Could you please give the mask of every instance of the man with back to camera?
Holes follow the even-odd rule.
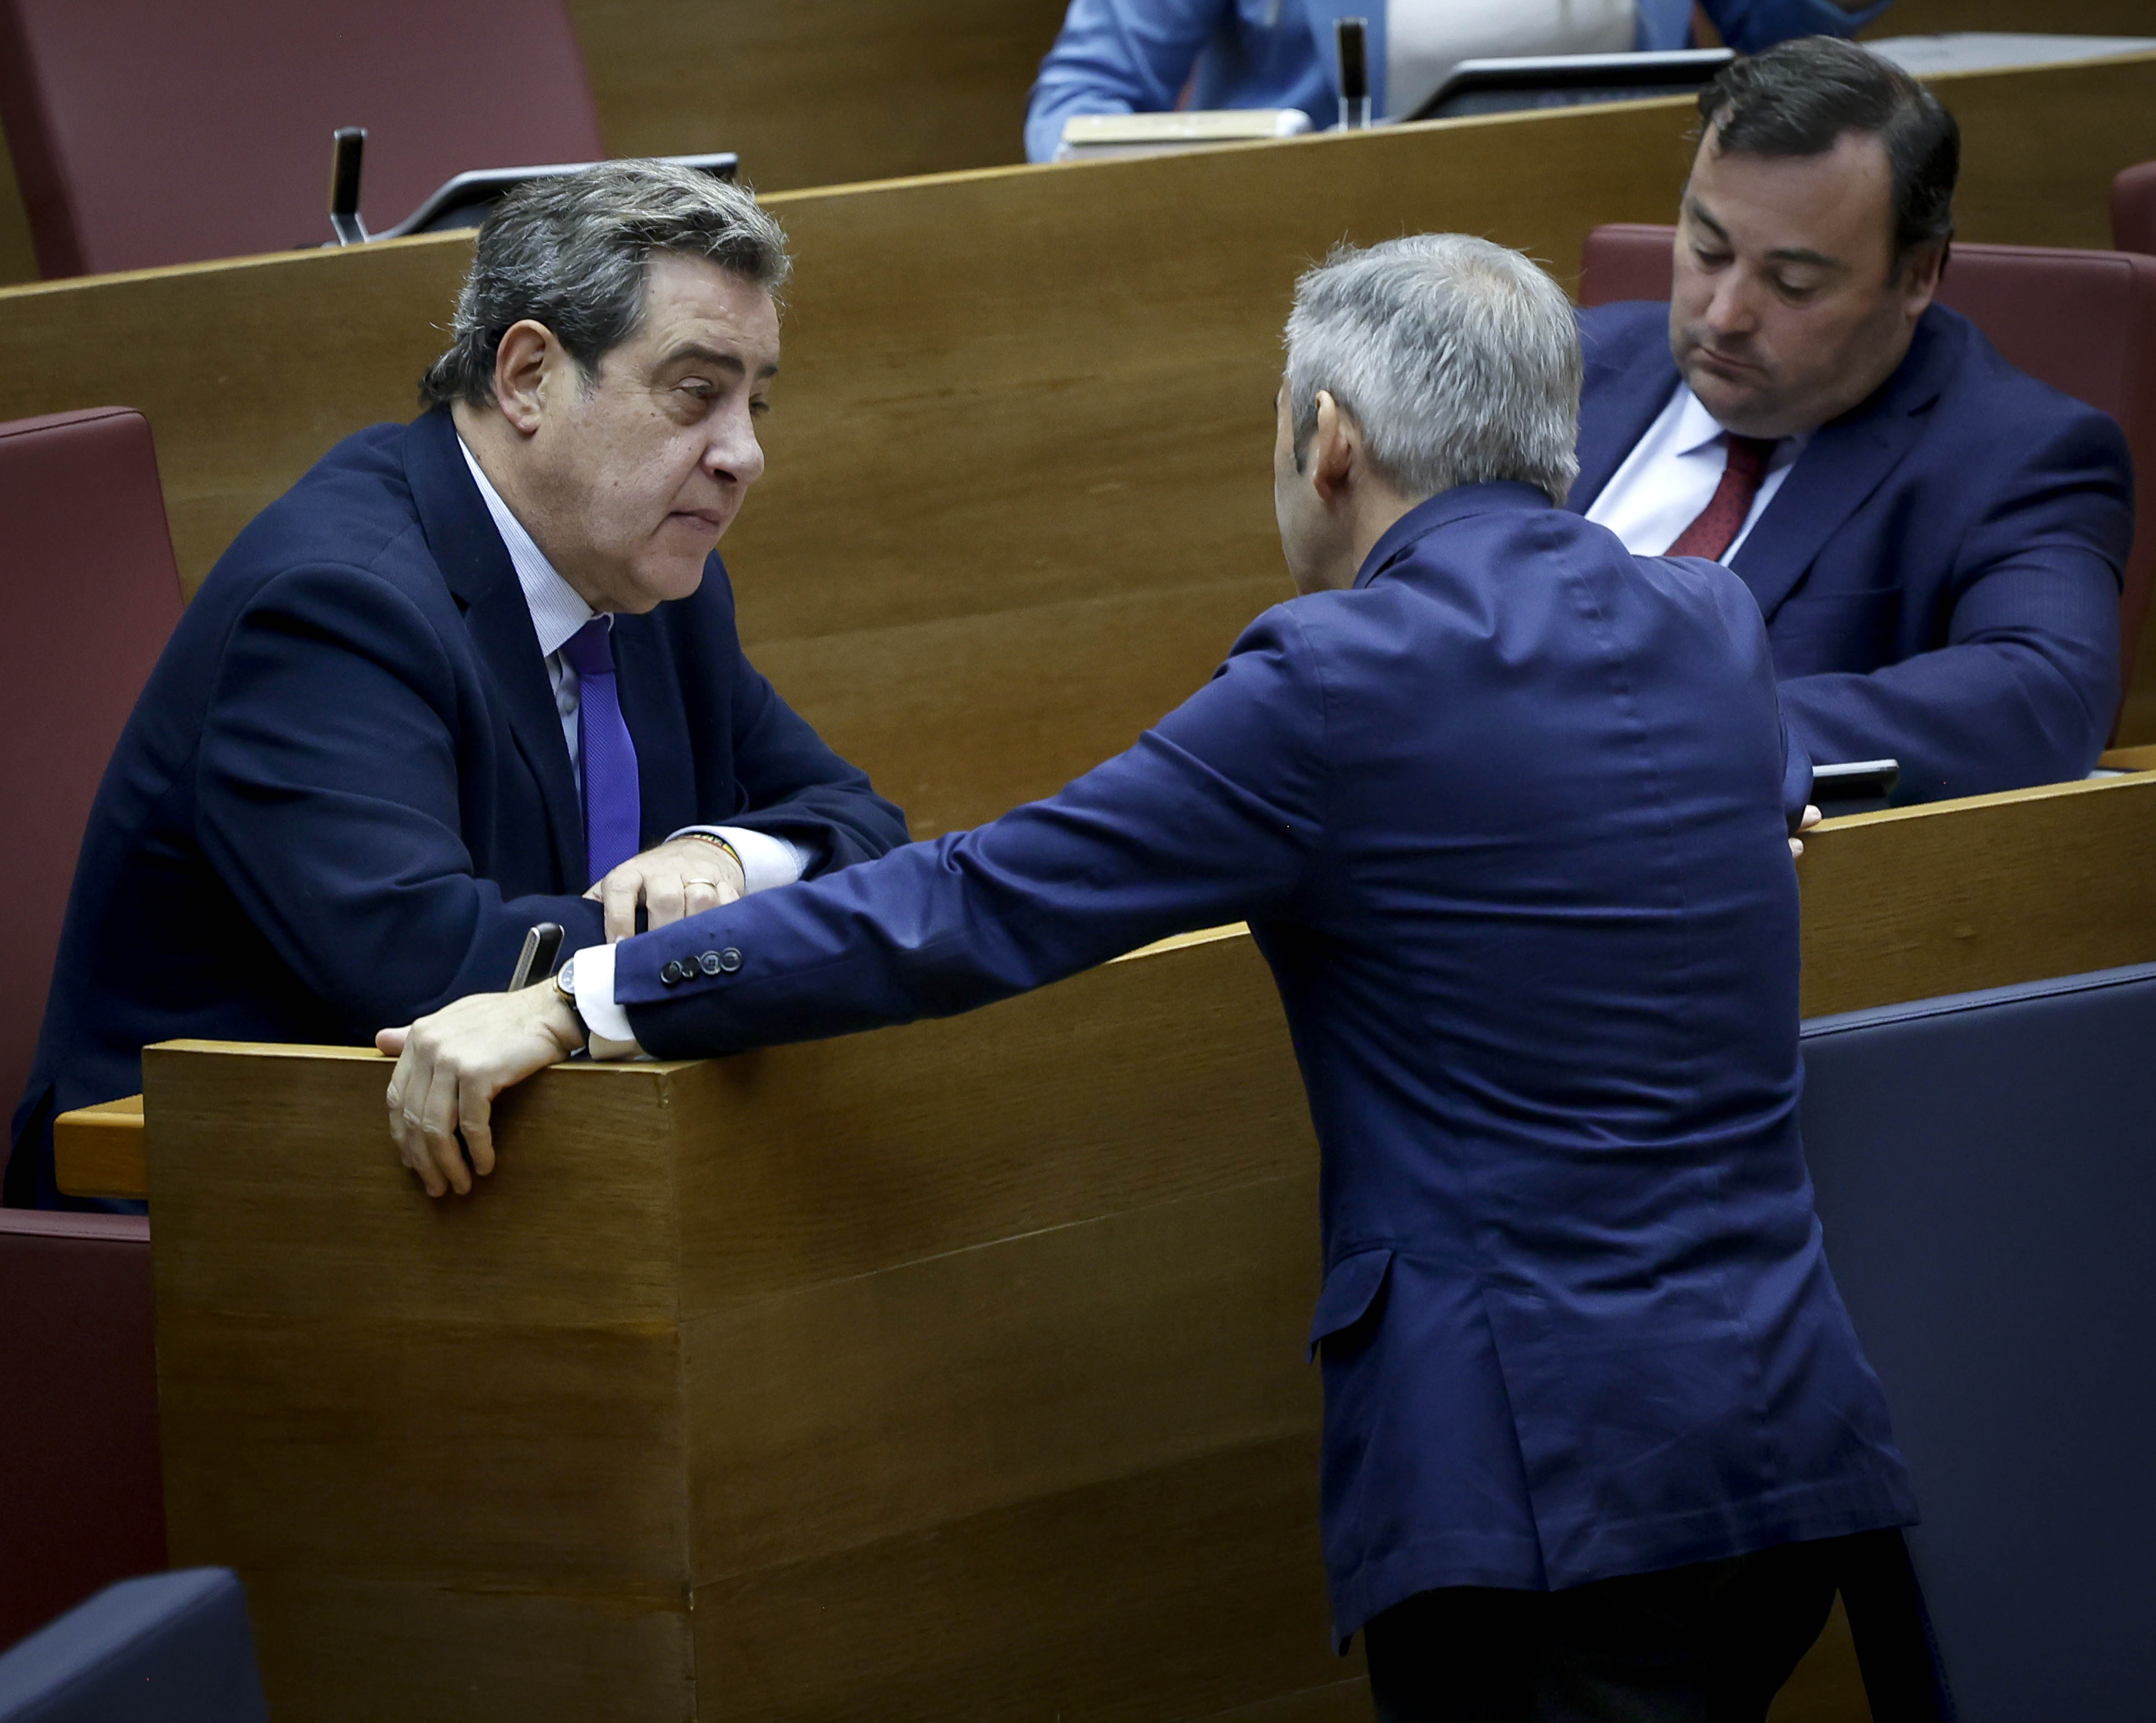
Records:
[[[378,1044],[401,1055],[388,1093],[393,1137],[432,1193],[470,1187],[456,1129],[490,1162],[492,1097],[576,1048],[698,1056],[958,1012],[1067,976],[1170,933],[1246,918],[1276,977],[1322,1146],[1325,1277],[1311,1336],[1325,1354],[1324,1541],[1337,1636],[1366,1628],[1378,1715],[1388,1719],[1758,1718],[1825,1620],[1845,1539],[1915,1518],[1881,1397],[1828,1274],[1798,1136],[1798,899],[1786,839],[1810,769],[1787,750],[1758,610],[1736,577],[1707,562],[1632,558],[1610,533],[1556,506],[1572,479],[1580,348],[1564,295],[1519,254],[1463,236],[1425,236],[1337,255],[1299,284],[1276,418],[1275,503],[1297,597],[1256,620],[1211,682],[1122,756],[991,823],[581,954],[555,988],[468,999]]]
[[[1721,560],[1746,581],[1764,612],[1790,730],[1816,764],[1892,757],[1902,766],[1902,800],[1972,794],[2086,776],[2109,736],[2119,695],[2121,577],[2133,535],[2130,464],[2123,432],[2110,418],[2014,370],[1965,318],[1932,300],[1948,257],[1959,139],[1953,117],[1914,79],[1854,44],[1810,37],[1737,61],[1700,98],[1704,130],[1681,203],[1671,302],[1612,305],[1582,314],[1587,354],[1578,478],[1569,502],[1644,556],[1674,550]]]
[[[6,1186],[9,1203],[56,1205],[49,1136],[55,1112],[138,1090],[141,1046],[173,1037],[363,1044],[382,1022],[507,983],[528,929],[558,922],[572,951],[742,894],[880,854],[906,837],[903,817],[819,741],[742,656],[717,543],[764,464],[755,431],[779,356],[777,291],[790,269],[783,233],[747,192],[679,167],[624,162],[524,187],[485,223],[456,311],[454,342],[424,380],[425,413],[348,438],[239,536],[192,600],[130,720],[91,813]]]

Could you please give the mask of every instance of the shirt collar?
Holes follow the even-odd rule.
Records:
[[[1725,428],[1718,423],[1688,386],[1681,381],[1676,398],[1677,418],[1668,447],[1672,454],[1681,457],[1692,455],[1718,442],[1725,434]],[[1793,462],[1810,442],[1810,432],[1779,439],[1768,463],[1768,471],[1775,470]]]
[[[1358,589],[1368,586],[1424,536],[1455,521],[1481,514],[1551,510],[1551,498],[1537,488],[1518,481],[1480,481],[1438,493],[1417,503],[1378,539],[1362,566],[1353,585]]]
[[[526,598],[543,657],[551,657],[597,614],[553,567],[525,527],[508,507],[459,435],[457,444],[507,550]]]

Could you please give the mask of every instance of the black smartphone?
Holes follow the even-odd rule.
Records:
[[[1824,764],[1815,768],[1811,800],[1827,815],[1845,814],[1884,808],[1898,782],[1898,762],[1892,759]]]
[[[534,926],[528,932],[506,990],[517,991],[552,977],[564,936],[564,930],[559,924],[542,923]]]

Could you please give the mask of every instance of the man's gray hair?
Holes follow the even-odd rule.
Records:
[[[1286,331],[1286,378],[1299,469],[1317,425],[1317,394],[1325,390],[1362,429],[1374,468],[1390,485],[1415,500],[1471,482],[1516,479],[1535,486],[1561,504],[1578,472],[1575,448],[1583,367],[1574,310],[1558,284],[1522,254],[1462,234],[1425,234],[1395,239],[1363,250],[1344,245],[1300,279]]]
[[[649,259],[660,253],[707,259],[775,295],[791,272],[785,233],[748,191],[696,169],[654,161],[603,162],[578,174],[528,182],[505,197],[480,228],[475,259],[455,309],[450,346],[430,368],[420,385],[424,402],[491,403],[497,349],[509,327],[528,318],[548,327],[589,378],[604,354],[637,332],[644,315]]]

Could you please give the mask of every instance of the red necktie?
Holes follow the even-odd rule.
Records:
[[[1721,560],[1738,536],[1751,509],[1777,440],[1727,434],[1726,469],[1708,505],[1664,554]]]

